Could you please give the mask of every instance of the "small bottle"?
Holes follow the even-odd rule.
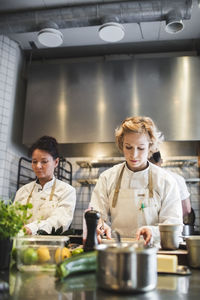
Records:
[[[97,239],[97,235],[96,231],[99,218],[100,218],[100,214],[98,211],[91,209],[85,213],[85,217],[87,229],[87,234],[86,241],[84,245],[84,252],[93,251],[95,247],[98,243]]]

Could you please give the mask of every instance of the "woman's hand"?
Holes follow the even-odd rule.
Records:
[[[28,227],[24,226],[25,232],[25,234],[30,235],[32,235],[32,232]]]
[[[137,232],[136,231],[136,236],[137,240],[139,240],[141,235],[142,235],[145,241],[145,245],[147,245],[150,241],[152,236],[152,232],[150,228],[144,226],[140,228],[139,228]]]
[[[111,239],[111,230],[110,226],[100,220],[97,226],[97,239],[100,244],[102,240],[102,238],[104,235],[107,239]]]

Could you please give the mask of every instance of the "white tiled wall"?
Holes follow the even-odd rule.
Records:
[[[77,203],[74,218],[71,227],[78,229],[82,229],[83,212],[88,206],[94,186],[80,186],[82,185],[76,181],[79,179],[86,179],[90,178],[90,179],[99,177],[99,174],[107,168],[95,168],[91,169],[87,168],[81,168],[75,161],[89,161],[93,159],[88,157],[81,158],[75,157],[77,158],[65,158],[72,163],[73,169],[73,185],[76,189],[77,195]],[[200,224],[200,214],[199,216],[200,208],[200,198],[199,183],[188,183],[187,186],[191,196],[190,197],[192,206],[195,212],[196,218],[195,224],[199,226]],[[198,171],[198,167],[197,162],[193,165],[177,167],[168,167],[166,168],[181,175],[186,179],[192,178],[196,178],[199,176]],[[121,160],[121,157],[113,157],[109,159]]]
[[[0,36],[0,196],[3,200],[7,200],[12,197],[15,193],[16,189],[16,184],[18,165],[18,160],[21,155],[20,151],[14,145],[11,140],[11,136],[15,99],[17,80],[19,64],[20,54],[20,50],[17,44],[13,41],[4,36]]]

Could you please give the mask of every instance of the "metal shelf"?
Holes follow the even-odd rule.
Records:
[[[24,157],[19,158],[18,169],[17,186],[17,190],[22,186],[32,181],[36,180],[36,177],[32,169],[32,160],[28,158]],[[55,170],[55,177],[72,185],[72,166],[70,162],[65,159],[61,157],[60,158],[59,163],[57,168]]]
[[[184,159],[180,160],[165,160],[162,165],[162,167],[187,167],[195,165],[197,163],[197,159]]]
[[[115,165],[123,162],[125,160],[101,160],[97,161],[76,161],[77,164],[82,168],[92,168],[107,167],[111,167]]]
[[[78,179],[77,182],[79,182],[82,186],[86,186],[95,185],[96,184],[98,179]]]

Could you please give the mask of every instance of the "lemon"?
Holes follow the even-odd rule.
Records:
[[[28,265],[36,263],[38,260],[38,255],[36,251],[37,250],[35,250],[32,248],[28,248],[24,250],[23,253],[23,260],[24,264]]]
[[[55,259],[56,263],[59,263],[67,258],[71,257],[71,252],[68,248],[64,247],[65,248],[57,248],[55,254]]]
[[[48,261],[50,260],[50,256],[49,249],[47,247],[43,246],[42,246],[40,247],[39,247],[37,251],[39,262],[43,263]]]

